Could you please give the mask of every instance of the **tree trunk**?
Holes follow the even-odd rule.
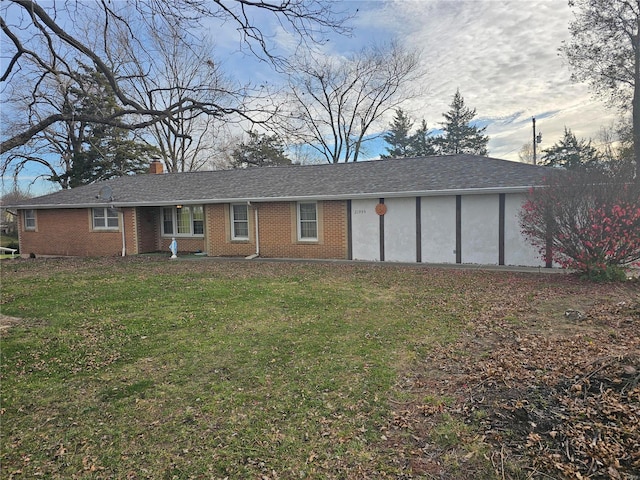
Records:
[[[632,105],[633,139],[633,150],[634,174],[636,184],[640,186],[640,17],[636,21],[637,25],[636,34],[633,39],[634,45],[634,86],[634,91]]]

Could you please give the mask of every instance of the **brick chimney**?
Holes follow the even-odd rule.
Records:
[[[163,172],[163,166],[162,162],[158,159],[153,159],[150,165],[149,172],[151,174],[162,174]]]

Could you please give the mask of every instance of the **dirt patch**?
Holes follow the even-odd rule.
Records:
[[[18,326],[31,327],[35,327],[39,325],[44,325],[43,321],[31,319],[27,319],[0,314],[0,337],[7,335],[11,328]]]
[[[22,319],[1,314],[0,315],[0,336],[4,335],[10,328],[21,323]]]

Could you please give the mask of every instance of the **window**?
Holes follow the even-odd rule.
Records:
[[[97,208],[93,208],[93,229],[117,229],[119,226],[119,216],[118,212],[115,208],[105,207],[101,207]]]
[[[248,207],[246,204],[236,204],[231,206],[232,240],[248,240],[249,236]]]
[[[162,234],[168,236],[200,236],[204,234],[204,215],[203,206],[199,205],[187,206],[165,207],[162,211]]]
[[[193,235],[204,235],[204,215],[202,206],[192,206],[192,215]]]
[[[29,209],[24,211],[24,229],[27,230],[35,230],[36,228],[36,223],[35,210],[31,209]]]
[[[316,203],[298,203],[298,236],[299,240],[317,240],[317,208]]]
[[[191,211],[190,207],[183,207],[181,208],[176,208],[176,233],[184,235],[191,234]]]
[[[173,214],[174,208],[163,208],[163,233],[166,235],[173,235]]]

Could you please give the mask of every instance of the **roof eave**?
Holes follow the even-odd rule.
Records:
[[[337,200],[347,200],[380,198],[420,197],[437,196],[494,194],[505,193],[527,193],[534,186],[529,185],[521,186],[477,188],[428,190],[392,192],[368,192],[345,194],[323,195],[305,195],[261,197],[219,198],[187,199],[175,199],[168,201],[138,202],[120,202],[98,203],[94,202],[71,204],[35,204],[7,205],[6,208],[12,208],[21,210],[30,209],[62,209],[85,208],[98,208],[108,206],[112,206],[116,208],[131,207],[158,207],[180,205],[235,203],[253,202],[257,203],[278,202]]]

